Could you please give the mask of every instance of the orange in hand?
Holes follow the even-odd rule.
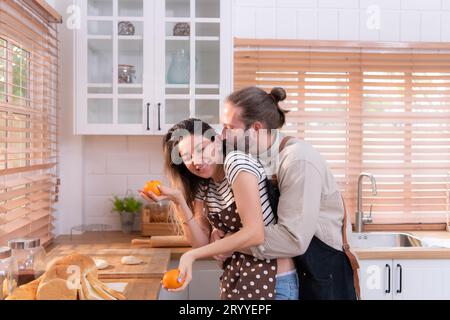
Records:
[[[174,269],[167,271],[164,275],[162,281],[162,286],[166,289],[176,289],[180,287],[184,284],[185,279],[182,279],[182,281],[178,282],[179,273],[179,269]]]
[[[146,192],[152,191],[155,195],[160,196],[161,194],[161,193],[158,187],[162,183],[158,180],[151,180],[146,183],[143,189]]]

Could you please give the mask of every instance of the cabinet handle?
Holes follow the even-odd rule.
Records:
[[[386,264],[385,268],[389,269],[388,270],[388,289],[385,290],[385,293],[390,293],[391,291],[391,268],[389,264]]]
[[[147,104],[147,131],[150,131],[150,105],[152,104],[148,103]]]
[[[396,292],[399,293],[403,292],[402,291],[402,266],[399,264],[397,264],[397,268],[399,269],[399,287]]]
[[[161,103],[158,103],[158,131],[162,130],[161,129],[161,120],[160,116],[161,108]]]

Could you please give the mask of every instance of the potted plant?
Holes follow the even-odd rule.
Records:
[[[143,204],[133,196],[126,196],[122,198],[114,196],[112,200],[113,204],[113,211],[120,214],[122,229],[123,232],[128,234],[132,232],[135,221],[135,216],[141,211]]]

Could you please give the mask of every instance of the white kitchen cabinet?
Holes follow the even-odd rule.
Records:
[[[220,300],[220,277],[224,271],[218,267],[217,261],[209,260],[199,260],[194,263],[193,272],[193,277],[190,285],[189,286],[189,300]]]
[[[164,134],[170,126],[188,117],[196,117],[218,127],[222,101],[231,89],[231,58],[232,54],[231,17],[231,1],[223,0],[74,0],[80,11],[80,28],[76,29],[76,54],[74,74],[76,87],[75,102],[75,134],[139,135]]]
[[[360,260],[360,283],[362,300],[425,300],[432,299],[441,300],[446,300],[450,299],[450,260],[440,259],[423,259],[421,260],[396,259],[392,260]]]
[[[393,260],[394,278],[393,276],[394,286],[393,296],[394,300],[427,300],[431,299],[436,300],[446,300],[450,299],[450,260],[438,259],[428,260]]]
[[[392,300],[393,296],[392,294],[393,290],[392,278],[393,274],[392,264],[392,260],[360,260],[360,274],[359,272],[360,280],[361,298],[364,300]]]
[[[215,260],[199,260],[194,263],[193,268],[193,278],[187,289],[178,293],[171,293],[161,287],[158,300],[220,300],[220,277],[223,271],[218,265]],[[169,269],[173,269],[178,267],[179,260],[170,260]]]

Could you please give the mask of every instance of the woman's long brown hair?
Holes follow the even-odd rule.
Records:
[[[178,155],[178,160],[182,159],[181,158],[178,151],[178,144],[183,136],[183,133],[192,135],[201,133],[213,141],[216,133],[210,125],[198,119],[190,118],[180,122],[172,127],[164,137],[163,142],[163,146],[165,166],[165,170],[173,187],[180,189],[183,193],[189,208],[193,211],[193,207],[195,196],[199,189],[201,184],[207,182],[208,180],[197,176],[191,173],[182,161],[173,161],[177,159],[173,159],[174,154]]]

